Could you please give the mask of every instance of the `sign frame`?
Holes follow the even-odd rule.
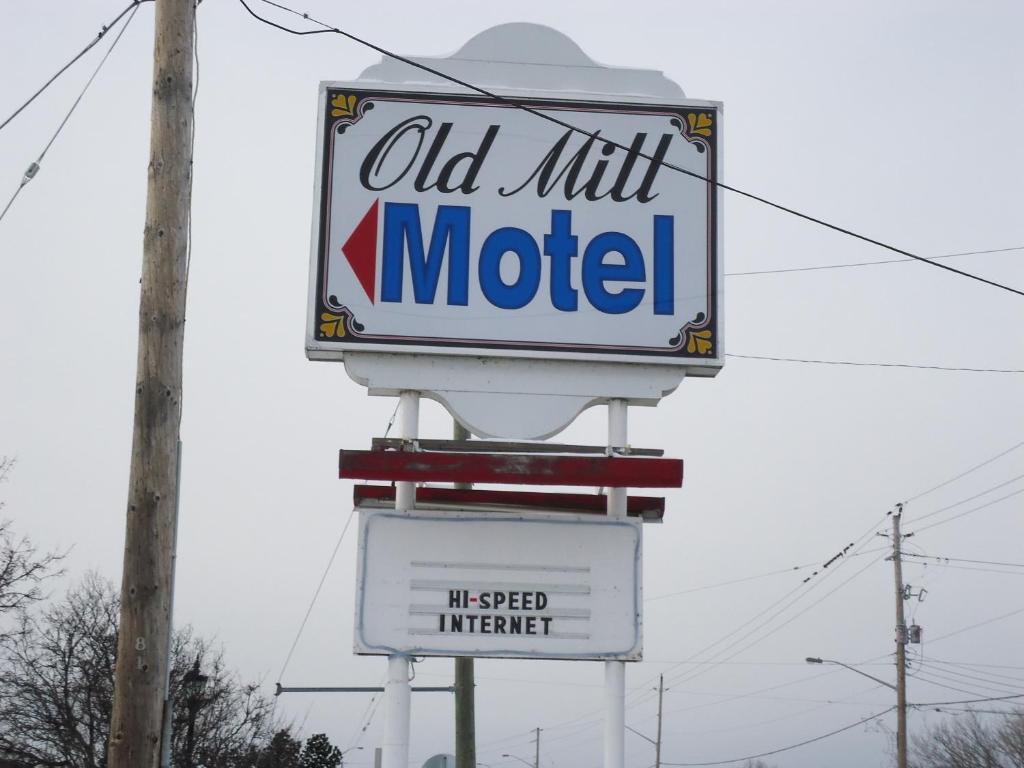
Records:
[[[381,99],[405,97],[461,102],[467,106],[501,107],[506,105],[483,96],[467,93],[465,89],[436,84],[371,82],[365,81],[322,81],[318,93],[317,140],[306,332],[306,352],[310,360],[341,360],[355,352],[554,361],[581,361],[666,366],[700,376],[714,376],[724,364],[724,325],[723,192],[720,185],[693,180],[707,185],[707,211],[708,217],[706,274],[709,317],[698,316],[680,328],[674,352],[633,349],[627,351],[585,350],[585,344],[564,344],[556,349],[546,349],[535,341],[527,343],[445,339],[441,341],[400,342],[383,340],[358,341],[359,323],[340,300],[332,304],[323,287],[325,250],[330,244],[325,231],[329,219],[327,195],[331,170],[324,161],[327,155],[328,109],[337,110],[331,106],[329,95],[334,90],[376,95]],[[599,110],[610,106],[639,113],[675,110],[681,117],[680,133],[691,130],[709,131],[708,163],[713,169],[709,176],[719,183],[722,179],[724,160],[721,140],[724,120],[722,102],[695,99],[647,96],[622,97],[609,94],[538,91],[491,87],[491,91],[510,102],[551,109]],[[711,127],[688,124],[686,109],[711,115]],[[359,107],[355,102],[351,111],[357,114]]]
[[[537,511],[523,512],[490,512],[450,510],[413,510],[405,512],[361,506],[356,508],[359,513],[359,533],[353,637],[354,652],[358,655],[395,655],[410,656],[553,659],[557,660],[642,661],[643,632],[642,567],[642,522],[636,519],[606,517]],[[630,551],[632,589],[620,597],[630,604],[617,607],[632,614],[634,622],[629,641],[614,648],[567,652],[548,652],[517,647],[504,648],[432,646],[410,642],[405,644],[377,642],[367,636],[367,584],[371,582],[368,565],[369,537],[374,521],[403,520],[464,528],[464,523],[546,525],[557,526],[566,532],[579,532],[583,526],[593,530],[602,529],[607,532],[628,530],[633,537]],[[388,631],[400,633],[399,628]]]

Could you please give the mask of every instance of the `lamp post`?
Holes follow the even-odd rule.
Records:
[[[810,664],[834,664],[845,668],[897,692],[899,698],[900,690],[898,686],[864,672],[852,666],[836,660],[832,660],[815,657],[806,657],[805,661]],[[907,766],[905,723],[901,717],[897,724],[897,754],[899,766]]]
[[[197,714],[203,703],[203,695],[208,677],[200,672],[199,657],[197,656],[192,667],[183,677],[183,683],[186,707],[188,715],[186,735],[186,745],[185,768],[193,768],[194,750],[194,731]]]
[[[840,666],[874,681],[895,691],[897,689],[895,685],[866,673],[852,666],[839,661],[819,658],[815,657],[808,657],[804,660],[810,664],[832,664]]]
[[[506,753],[502,753],[502,757],[507,758],[512,758],[517,760],[523,763],[531,768],[537,768],[533,764],[518,756]]]
[[[627,725],[623,726],[628,730],[652,744],[656,750],[656,760],[654,768],[660,768],[661,764],[660,759],[660,743],[654,739],[652,739],[639,731]]]

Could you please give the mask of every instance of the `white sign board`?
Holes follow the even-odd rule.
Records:
[[[479,96],[324,83],[320,93],[317,200],[319,219],[313,236],[307,353],[311,359],[336,359],[349,350],[667,364],[708,375],[722,366],[718,192],[707,180],[719,178],[720,105],[710,102],[648,103],[514,97],[510,102]]]
[[[399,512],[361,509],[354,646],[356,653],[521,658],[640,660],[641,654],[641,522],[557,513]]]

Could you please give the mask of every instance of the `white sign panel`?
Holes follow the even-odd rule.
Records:
[[[719,179],[721,108],[716,103],[688,101],[670,104],[603,102],[514,97],[519,106],[483,97],[327,84],[321,85],[316,224],[313,235],[307,353],[311,359],[335,359],[352,350],[669,364],[707,375],[722,366],[721,270],[718,249],[719,211],[717,188],[704,179]]]
[[[640,521],[554,513],[397,512],[361,510],[355,629],[355,651],[362,654],[639,660],[641,656],[641,526]]]

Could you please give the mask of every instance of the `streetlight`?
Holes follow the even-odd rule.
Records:
[[[186,768],[193,768],[194,736],[195,721],[198,711],[203,704],[202,700],[208,677],[200,672],[199,659],[198,654],[192,667],[183,677],[183,686],[186,697],[185,701],[188,714],[186,737]]]
[[[531,768],[539,768],[528,762],[522,758],[515,755],[510,754],[506,753],[502,753],[502,757],[507,758],[512,758],[518,760]]]
[[[851,671],[868,678],[895,691],[897,689],[895,685],[866,673],[852,666],[839,661],[819,658],[815,657],[808,657],[804,660],[810,664],[832,664],[841,666]]]
[[[652,739],[639,731],[627,725],[624,725],[625,729],[630,731],[640,737],[654,745],[656,750],[656,755],[655,768],[660,768],[661,764],[660,755],[660,743],[654,739]]]
[[[810,664],[834,664],[845,668],[897,692],[897,707],[901,706],[903,699],[899,688],[895,685],[879,678],[873,676],[843,662],[815,657],[806,657],[805,661]],[[897,750],[898,766],[907,766],[905,722],[901,716],[897,722]]]

